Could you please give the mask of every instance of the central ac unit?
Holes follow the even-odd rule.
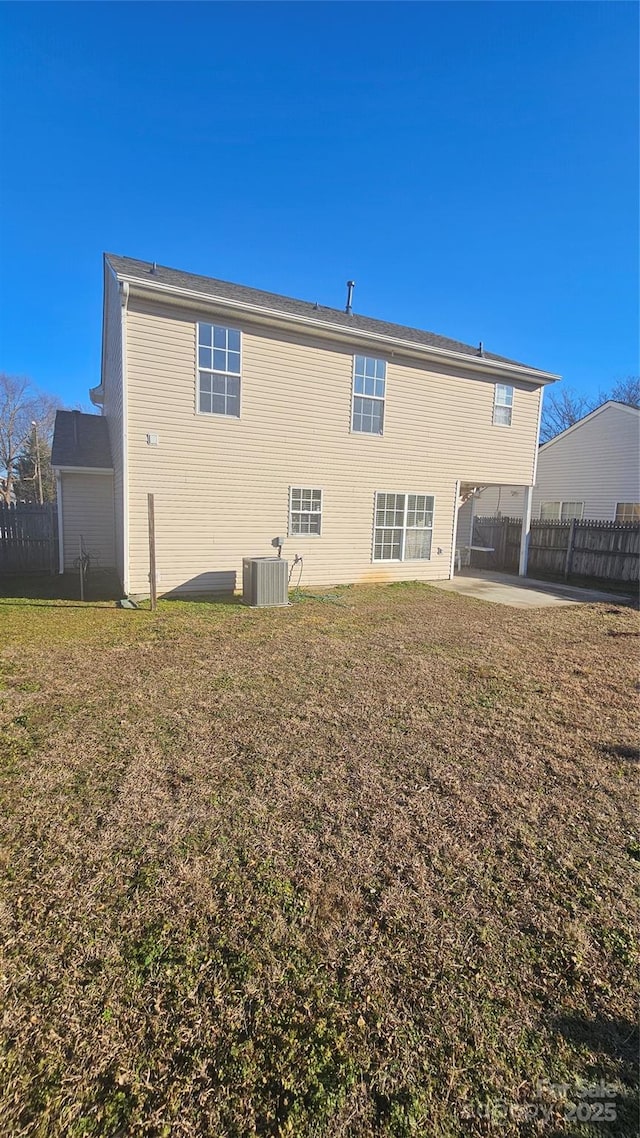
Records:
[[[288,605],[288,561],[277,557],[256,557],[243,559],[243,603],[255,607],[280,606]]]

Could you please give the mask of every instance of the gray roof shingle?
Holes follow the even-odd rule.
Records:
[[[113,467],[106,419],[98,415],[87,414],[77,411],[66,411],[60,410],[56,412],[51,461],[53,467],[79,467],[108,469]]]
[[[267,309],[323,321],[340,328],[366,332],[401,340],[423,346],[446,350],[478,358],[479,348],[423,330],[395,324],[358,314],[348,315],[344,311],[212,278],[197,275],[114,254],[104,254],[116,274],[144,282],[163,284],[233,301],[253,304]],[[539,370],[505,357],[483,351],[483,358],[532,370]]]

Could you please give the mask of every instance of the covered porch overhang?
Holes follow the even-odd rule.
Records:
[[[455,513],[450,578],[469,566],[473,553],[495,553],[495,547],[485,544],[474,535],[474,529],[479,499],[482,492],[492,487],[499,489],[505,483],[489,483],[481,481],[459,480],[457,484],[457,500]],[[522,522],[518,554],[518,574],[526,577],[530,535],[533,485],[514,483],[516,487],[523,492]]]

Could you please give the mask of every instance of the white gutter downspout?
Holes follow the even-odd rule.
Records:
[[[458,516],[460,501],[460,479],[455,482],[454,503],[454,509],[452,533],[452,542],[449,575],[450,580],[454,579],[458,520]]]
[[[120,283],[121,317],[121,355],[122,377],[122,487],[123,505],[122,528],[123,552],[123,595],[128,597],[129,589],[129,487],[128,464],[128,412],[127,389],[127,316],[129,297],[129,283],[125,281]]]
[[[63,536],[64,532],[63,523],[63,512],[62,475],[58,469],[56,472],[56,493],[57,515],[57,524],[59,551],[59,565],[58,570],[59,574],[64,574],[64,543]]]

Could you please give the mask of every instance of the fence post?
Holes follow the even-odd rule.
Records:
[[[571,566],[574,548],[575,533],[576,525],[576,519],[574,516],[571,520],[568,538],[568,544],[566,554],[564,570],[564,579],[568,580],[571,570]]]
[[[509,517],[502,516],[502,525],[500,537],[499,556],[499,569],[506,570],[508,536],[510,521]]]

